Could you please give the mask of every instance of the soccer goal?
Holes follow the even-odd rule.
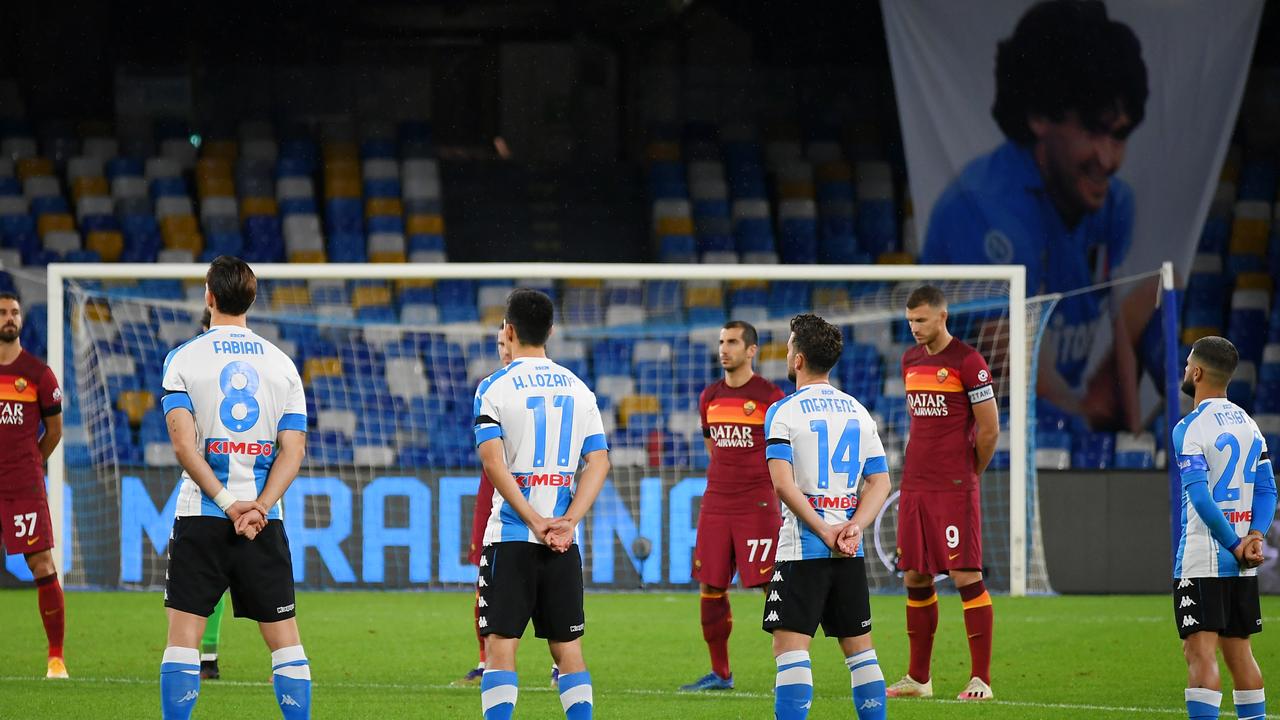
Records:
[[[832,381],[861,400],[877,418],[896,482],[909,423],[898,359],[912,341],[903,318],[908,292],[925,282],[941,285],[950,300],[950,330],[984,354],[995,376],[1002,434],[996,458],[983,478],[984,542],[989,585],[1015,595],[1050,591],[1041,540],[1030,427],[1032,358],[1050,303],[1027,302],[1021,266],[532,264],[258,264],[259,292],[249,325],[295,358],[306,384],[310,419],[306,462],[284,503],[298,584],[312,588],[450,588],[472,584],[476,571],[466,560],[478,468],[472,444],[472,395],[479,380],[499,366],[495,343],[506,295],[515,286],[539,287],[554,297],[558,315],[548,354],[580,375],[596,392],[605,418],[614,469],[591,515],[581,525],[587,586],[600,589],[689,587],[695,527],[706,465],[697,405],[699,391],[722,374],[716,354],[717,331],[727,319],[749,320],[761,334],[755,370],[787,390],[785,347],[790,316],[812,310],[844,329],[845,349]],[[198,333],[206,265],[54,265],[48,267],[48,318],[66,318],[66,331],[49,333],[48,359],[67,391],[67,439],[49,461],[51,510],[65,537],[60,565],[74,586],[146,588],[161,586],[178,473],[159,407],[162,365],[168,351]],[[896,504],[890,503],[866,541],[872,588],[901,587],[891,568],[896,547]]]

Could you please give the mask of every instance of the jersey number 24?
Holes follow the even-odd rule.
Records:
[[[1239,442],[1232,433],[1221,433],[1213,444],[1218,451],[1228,450],[1228,458],[1222,474],[1214,486],[1213,499],[1217,502],[1229,502],[1239,500],[1241,491],[1241,485],[1234,485],[1236,467],[1240,454]],[[1246,457],[1242,475],[1244,483],[1255,483],[1257,466],[1263,447],[1262,439],[1255,436]]]

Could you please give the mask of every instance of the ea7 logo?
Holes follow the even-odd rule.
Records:
[[[1179,609],[1184,609],[1188,607],[1196,605],[1196,603],[1188,596],[1183,596],[1179,604]]]
[[[1184,615],[1183,619],[1181,624],[1183,628],[1194,626],[1200,623],[1193,617],[1189,615]]]

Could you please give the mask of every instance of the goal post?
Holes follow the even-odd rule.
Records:
[[[1028,527],[1028,518],[1035,519],[1033,432],[1029,432],[1034,360],[1032,350],[1044,326],[1038,310],[1027,305],[1024,266],[820,265],[772,265],[481,263],[449,263],[441,264],[258,264],[253,270],[261,281],[438,281],[456,280],[489,281],[671,281],[714,284],[753,283],[867,284],[868,288],[889,288],[874,295],[880,304],[866,303],[852,295],[843,320],[812,309],[855,332],[864,318],[872,318],[890,333],[895,322],[901,326],[903,309],[885,301],[901,304],[907,284],[938,283],[967,287],[990,283],[1000,287],[984,305],[1001,304],[1002,348],[1007,342],[1007,407],[1008,475],[1007,500],[1008,592],[1016,596],[1028,593],[1028,562],[1043,562],[1043,551],[1032,548],[1040,533]],[[60,382],[65,381],[74,350],[66,341],[76,329],[63,327],[63,317],[77,324],[79,317],[67,304],[70,289],[83,286],[153,280],[200,281],[208,268],[203,264],[50,264],[47,269],[48,290],[47,309],[51,331],[47,339],[48,363]],[[56,527],[64,527],[63,489],[67,481],[66,443],[61,443],[48,460],[50,510]],[[492,336],[494,329],[474,321],[465,330],[482,339]],[[64,404],[82,402],[78,389],[70,386],[64,394]],[[60,542],[54,550],[57,567],[64,567],[62,553],[69,550]],[[1047,578],[1041,578],[1031,591],[1048,591]],[[580,338],[597,338],[595,329],[580,329]],[[786,317],[770,317],[774,325],[784,329]],[[114,406],[109,397],[107,405],[90,409],[109,413]],[[886,354],[886,379],[896,374]],[[259,314],[260,303],[251,312],[251,327]],[[902,409],[886,411],[900,418]],[[905,437],[905,426],[893,429]],[[975,317],[991,311],[978,308]],[[322,316],[307,321],[325,323]],[[338,322],[352,325],[351,317]],[[557,324],[565,327],[558,313]],[[145,298],[127,302],[147,302]]]

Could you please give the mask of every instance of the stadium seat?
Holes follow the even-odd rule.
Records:
[[[1155,467],[1155,438],[1149,433],[1132,434],[1128,433],[1117,433],[1115,444],[1114,467],[1118,469],[1151,469]]]

